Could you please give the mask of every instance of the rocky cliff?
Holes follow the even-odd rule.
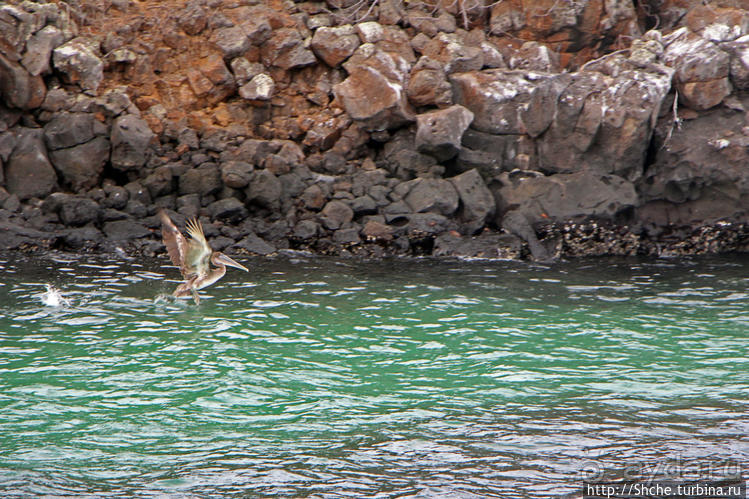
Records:
[[[199,215],[214,248],[266,255],[286,248],[365,255],[420,254],[549,259],[561,255],[610,254],[675,254],[749,250],[749,9],[743,1],[660,0],[560,2],[556,0],[328,0],[324,2],[267,0],[63,1],[23,1],[0,5],[0,248],[46,248],[109,251],[117,248],[149,254],[161,251],[157,210],[169,209],[177,222]]]

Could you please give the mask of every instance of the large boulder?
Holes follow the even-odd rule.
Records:
[[[44,100],[46,93],[46,87],[40,75],[31,75],[21,64],[8,58],[0,52],[0,95],[8,106],[25,110],[35,108],[40,106]]]
[[[698,119],[684,121],[679,127],[675,127],[671,116],[667,115],[660,120],[656,129],[655,158],[636,185],[645,204],[638,212],[640,218],[659,226],[672,224],[683,225],[694,223],[714,222],[719,220],[736,221],[746,220],[749,212],[749,138],[743,131],[745,120],[743,111],[720,106],[703,113]],[[743,97],[744,106],[749,106],[749,99]]]
[[[57,175],[48,158],[43,139],[43,130],[39,129],[20,128],[15,131],[17,135],[16,145],[4,168],[6,187],[9,193],[17,195],[21,200],[36,197],[42,198],[53,191],[57,184]]]
[[[98,184],[105,164],[109,159],[110,153],[110,145],[108,140],[104,137],[99,136],[87,142],[70,147],[50,150],[49,156],[55,168],[60,174],[62,179],[74,191],[91,188]]]
[[[473,120],[474,116],[472,112],[460,105],[454,105],[448,108],[421,114],[417,116],[417,130],[415,140],[415,144],[419,152],[429,154],[439,161],[444,161],[452,158],[457,155],[461,147],[461,138]]]
[[[147,123],[142,119],[130,114],[125,114],[115,119],[112,125],[111,138],[112,151],[111,156],[111,164],[116,170],[126,171],[139,168],[144,165],[148,156],[149,145],[154,135]]]
[[[494,197],[484,181],[478,170],[472,169],[449,179],[455,188],[460,198],[460,218],[464,222],[467,232],[474,232],[482,228],[485,224],[493,215],[496,207]]]
[[[95,120],[93,114],[87,113],[60,113],[44,126],[44,136],[47,147],[52,150],[72,147],[89,141],[94,138],[95,134],[94,130]]]
[[[454,102],[463,106],[474,114],[473,129],[492,134],[527,134],[534,138],[546,130],[554,118],[554,110],[561,93],[569,83],[570,76],[565,74],[530,73],[500,69],[454,74],[449,77],[453,85]]]
[[[498,178],[498,182],[492,186],[497,204],[497,215],[502,216],[507,212],[513,210],[523,214],[531,224],[540,221],[566,221],[578,218],[592,217],[612,219],[619,213],[634,209],[639,203],[639,198],[632,183],[620,177],[586,170],[574,173],[545,176],[536,172],[515,171],[503,174]]]
[[[337,99],[341,102],[348,114],[366,130],[373,131],[395,128],[414,120],[407,102],[404,86],[406,82],[410,64],[397,53],[384,51],[371,44],[363,44],[344,66],[349,74],[347,79],[333,87]]]
[[[647,70],[636,69],[627,60],[614,57],[603,62],[601,67],[591,66],[592,71],[585,71],[571,75],[571,81],[561,94],[555,106],[553,120],[549,128],[538,141],[539,169],[551,172],[571,172],[586,169],[615,174],[634,182],[640,176],[658,113],[671,85],[672,69],[652,63]]]
[[[242,189],[248,185],[251,179],[254,168],[252,164],[244,161],[229,161],[221,165],[221,178],[225,185],[231,188]]]
[[[60,219],[66,226],[82,226],[97,220],[99,212],[99,205],[91,199],[83,197],[71,195],[65,195],[61,199],[59,213]]]
[[[453,185],[450,181],[443,179],[424,178],[411,181],[413,183],[404,199],[413,212],[431,212],[440,214],[446,216],[452,215],[457,209],[459,205],[459,196]]]
[[[248,201],[272,210],[279,208],[282,191],[282,185],[278,177],[268,170],[260,170],[254,172],[248,186],[245,191]]]
[[[325,227],[331,230],[335,230],[340,228],[345,224],[351,222],[354,216],[352,208],[342,201],[336,200],[332,200],[326,204],[322,211],[320,220]]]

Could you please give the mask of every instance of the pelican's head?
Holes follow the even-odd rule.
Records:
[[[217,251],[213,253],[211,259],[212,263],[217,266],[228,266],[237,268],[245,271],[249,271],[246,267],[237,262],[228,256],[220,252]]]

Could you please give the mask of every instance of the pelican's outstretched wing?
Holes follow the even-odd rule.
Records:
[[[183,275],[183,277],[187,279],[190,273],[185,264],[186,256],[188,252],[188,243],[184,237],[171,220],[164,210],[160,210],[159,214],[162,224],[162,238],[170,258],[173,264],[178,267]]]
[[[187,221],[186,226],[186,232],[192,239],[187,243],[188,247],[184,265],[190,270],[191,274],[195,274],[201,276],[206,275],[209,271],[209,261],[212,251],[205,237],[202,226],[199,220],[193,218]]]

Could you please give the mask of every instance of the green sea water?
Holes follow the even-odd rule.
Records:
[[[586,259],[544,266],[513,262],[394,260],[375,262],[288,255],[272,259],[242,259],[250,274],[230,269],[224,280],[202,291],[202,304],[169,298],[179,273],[163,259],[120,260],[68,255],[26,256],[0,254],[0,496],[179,497],[547,497],[579,494],[582,479],[643,477],[674,471],[722,476],[749,463],[749,259],[747,255],[676,259]],[[57,307],[43,304],[44,283],[56,285],[71,303]]]

